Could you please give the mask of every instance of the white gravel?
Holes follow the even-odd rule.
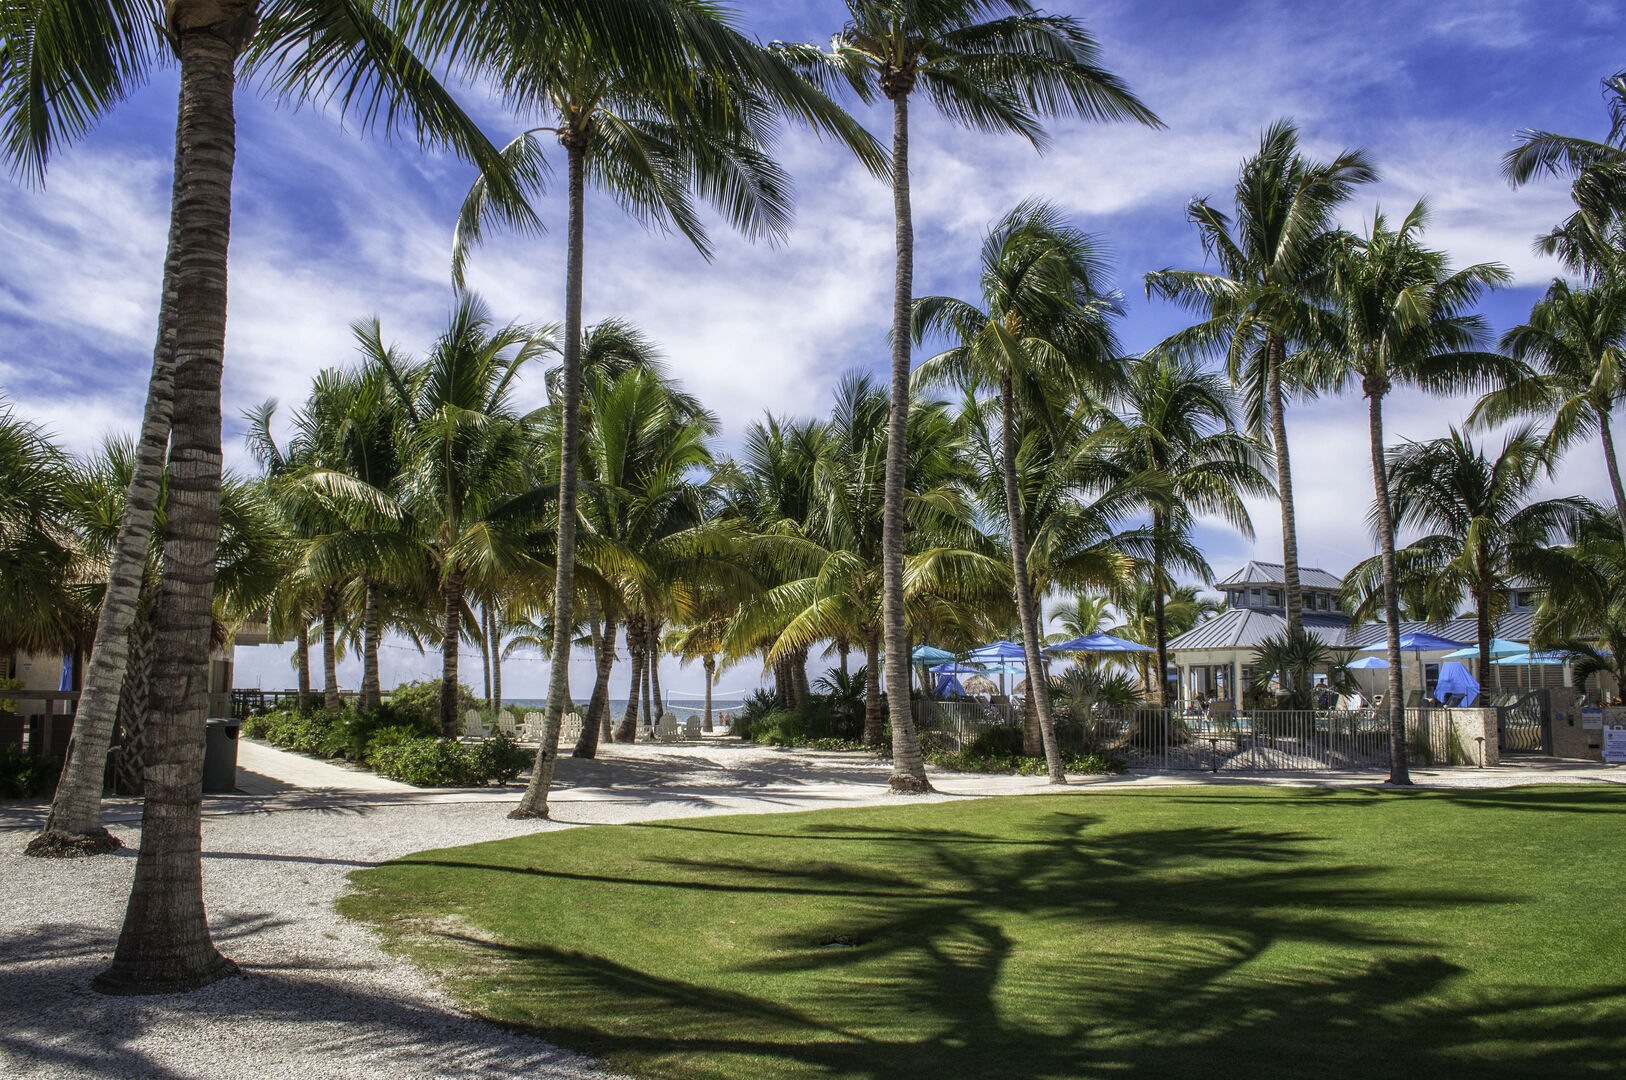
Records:
[[[139,808],[129,800],[110,803],[108,819],[129,848],[116,855],[85,860],[35,860],[19,853],[42,819],[40,806],[0,803],[0,1077],[250,1080],[372,1078],[601,1078],[592,1061],[464,1015],[418,968],[384,953],[371,933],[332,910],[352,870],[416,851],[586,824],[747,811],[790,810],[914,801],[885,793],[887,766],[859,756],[788,752],[709,741],[698,747],[607,747],[600,762],[563,761],[553,822],[515,822],[503,816],[519,790],[459,793],[332,792],[212,799],[206,801],[204,885],[215,941],[245,972],[193,994],[109,999],[87,988],[112,953],[133,866]],[[1419,777],[1446,786],[1495,786],[1541,782],[1620,782],[1624,769],[1556,766],[1442,771]],[[1043,778],[942,776],[934,800],[1045,791]],[[1065,790],[1169,783],[1171,778],[1131,777],[1115,781],[1095,780]],[[1372,783],[1373,777],[1323,777],[1316,784]],[[1185,776],[1178,783],[1232,783],[1234,779]]]

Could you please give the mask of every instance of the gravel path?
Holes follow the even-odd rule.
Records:
[[[0,1077],[248,1080],[354,1078],[601,1078],[593,1062],[463,1015],[422,971],[384,953],[369,932],[333,913],[350,871],[416,851],[571,826],[730,812],[784,810],[921,801],[885,793],[887,766],[854,755],[814,754],[710,742],[690,747],[610,747],[599,762],[562,761],[554,822],[514,822],[503,815],[519,791],[461,792],[332,791],[212,798],[206,801],[204,886],[216,941],[246,972],[189,995],[107,999],[87,987],[111,954],[132,870],[139,808],[129,800],[109,804],[110,825],[130,847],[116,856],[59,862],[23,858],[19,850],[39,825],[40,806],[0,804],[0,887],[5,917],[0,927]],[[1447,786],[1489,786],[1541,782],[1619,782],[1626,770],[1559,766],[1538,769],[1452,770],[1423,776]],[[1043,778],[942,776],[934,800],[1045,791]],[[1170,778],[1134,777],[1072,786],[1119,788],[1170,782]],[[1317,777],[1320,784],[1372,783],[1369,777]],[[1240,782],[1189,775],[1181,783]]]

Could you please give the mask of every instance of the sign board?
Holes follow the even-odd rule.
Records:
[[[1601,709],[1582,709],[1582,729],[1602,730],[1603,724],[1603,715]]]
[[[1626,764],[1626,724],[1616,722],[1604,728],[1603,751],[1603,760],[1607,763]]]

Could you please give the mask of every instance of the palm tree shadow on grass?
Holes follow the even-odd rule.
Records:
[[[849,824],[809,823],[806,839],[871,844],[908,859],[784,862],[651,854],[639,875],[582,875],[561,867],[459,863],[446,857],[408,862],[670,889],[675,904],[688,895],[745,894],[784,908],[788,923],[806,897],[851,901],[740,949],[744,959],[703,982],[546,942],[502,943],[465,924],[434,939],[469,964],[466,984],[490,1017],[580,1051],[603,1054],[640,1076],[806,1075],[855,1077],[1204,1076],[1312,1075],[1337,1079],[1376,1073],[1497,1078],[1609,1069],[1626,1057],[1626,987],[1462,989],[1465,969],[1439,955],[1448,946],[1407,933],[1403,913],[1415,909],[1473,911],[1520,899],[1486,890],[1388,887],[1381,868],[1307,862],[1312,835],[1239,825],[1106,833],[1091,816],[1057,812],[1025,828],[1034,844],[954,829],[904,832]],[[1035,941],[1034,926],[1070,919],[1079,934]],[[714,823],[649,826],[682,832],[730,832]],[[794,823],[743,835],[801,839]]]

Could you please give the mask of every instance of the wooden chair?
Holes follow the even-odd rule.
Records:
[[[701,722],[699,717],[691,716],[684,721],[683,730],[683,738],[687,741],[699,741],[702,737]]]
[[[463,735],[468,738],[483,740],[489,735],[489,728],[476,710],[470,709],[465,713]]]
[[[518,738],[518,733],[515,718],[508,710],[502,710],[497,717],[497,726],[500,731],[512,738]]]
[[[679,729],[674,717],[668,715],[662,717],[655,727],[655,741],[667,743],[677,742],[679,738]]]
[[[541,739],[544,721],[544,713],[532,711],[524,714],[521,726],[521,737],[524,742],[540,743]]]

